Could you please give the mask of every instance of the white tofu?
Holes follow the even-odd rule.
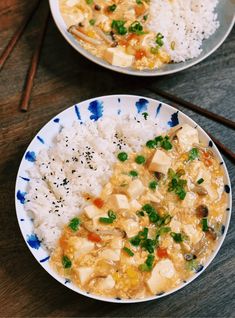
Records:
[[[100,252],[100,257],[104,257],[102,258],[113,261],[118,261],[120,260],[121,250],[122,249],[104,249],[104,250]]]
[[[189,151],[194,143],[199,143],[199,140],[198,133],[197,129],[193,128],[189,125],[188,124],[184,124],[183,126],[182,124],[182,129],[179,130],[176,134],[178,138],[179,144],[182,150],[186,152],[187,151]]]
[[[165,174],[167,174],[169,167],[170,169],[171,163],[171,159],[166,153],[161,150],[157,149],[149,165],[149,170],[152,171],[156,171]]]
[[[72,249],[73,248],[75,251],[75,256],[78,257],[82,255],[87,253],[93,249],[95,245],[94,243],[86,239],[87,238],[77,237],[74,236],[70,238],[68,242]]]
[[[136,235],[137,235],[140,230],[140,228],[139,223],[131,219],[127,219],[123,221],[122,220],[122,224],[123,228],[127,235],[127,237],[132,237]]]
[[[170,226],[172,231],[178,233],[181,231],[181,223],[173,218],[170,223],[169,226]]]
[[[145,188],[142,183],[139,179],[135,179],[137,180],[133,180],[129,185],[127,190],[127,194],[128,194],[130,198],[135,199],[139,197],[141,195],[142,195],[145,189]]]
[[[117,237],[118,238],[113,238],[110,243],[110,247],[114,249],[121,249],[123,246],[123,240],[121,238]]]
[[[190,208],[194,206],[195,202],[196,198],[197,200],[197,195],[195,193],[191,192],[187,192],[187,193],[184,200],[181,203],[183,207],[187,207]]]
[[[102,14],[99,14],[96,20],[96,25],[100,27],[103,31],[107,32],[111,31],[111,28],[109,19],[106,15]]]
[[[125,53],[118,48],[107,48],[104,53],[104,59],[108,61],[111,64],[115,66],[124,67],[129,67],[133,64],[134,60],[134,56]]]
[[[165,259],[158,262],[153,269],[151,275],[150,279],[146,282],[151,292],[155,294],[159,292],[160,292],[164,291],[167,280],[173,277],[175,273],[175,269],[173,264],[169,259]]]
[[[151,201],[157,203],[158,203],[164,198],[158,190],[154,190],[156,191],[154,193],[150,192],[147,192],[146,195],[145,195],[142,197],[146,200],[144,201]]]
[[[203,236],[203,232],[196,229],[196,227],[192,225],[188,224],[187,225],[183,225],[182,228],[185,233],[189,238],[189,239],[192,244],[196,244],[201,240]]]
[[[127,195],[119,194],[114,194],[110,196],[109,203],[115,211],[116,210],[125,210],[130,208],[128,200],[126,196]]]
[[[79,279],[82,285],[86,283],[90,278],[93,272],[94,272],[93,268],[89,267],[78,267],[76,270],[77,274],[78,272]]]
[[[115,282],[111,275],[109,275],[105,278],[101,278],[98,283],[98,288],[104,290],[108,289],[112,289],[115,285]]]
[[[130,207],[134,209],[138,210],[142,208],[142,205],[135,199],[131,201],[130,202]]]
[[[101,214],[102,213],[104,212],[102,210],[97,208],[97,207],[93,205],[89,205],[85,207],[84,210],[85,214],[91,219]]]

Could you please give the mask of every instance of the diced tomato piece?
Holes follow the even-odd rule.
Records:
[[[87,239],[88,237],[88,241],[89,240],[96,243],[100,242],[101,240],[100,236],[95,233],[91,233],[93,232],[89,233]]]
[[[137,17],[143,15],[144,14],[146,10],[144,5],[142,4],[140,5],[136,5],[135,8],[135,12],[137,16]]]
[[[146,52],[144,50],[140,49],[136,51],[135,56],[136,60],[140,60],[141,59],[145,56],[146,56]]]
[[[97,198],[93,200],[93,203],[96,207],[101,208],[103,207],[104,203],[104,202],[101,198]]]
[[[210,167],[212,165],[212,161],[210,159],[206,159],[205,158],[204,163],[206,167]]]
[[[159,258],[164,258],[168,257],[167,249],[165,248],[158,248],[157,250],[157,254]]]

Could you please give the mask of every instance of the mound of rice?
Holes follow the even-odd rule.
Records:
[[[142,115],[139,119],[121,116],[117,118],[107,118],[103,119],[98,122],[89,122],[84,124],[74,123],[72,127],[62,129],[55,139],[53,144],[48,150],[44,150],[39,153],[33,168],[29,171],[30,179],[26,200],[25,207],[28,212],[34,221],[34,228],[35,232],[46,248],[52,252],[60,235],[63,227],[73,217],[87,204],[83,194],[90,194],[94,196],[98,196],[102,188],[108,181],[112,173],[112,166],[117,159],[117,155],[120,151],[133,152],[138,152],[147,140],[151,139],[159,132],[155,123],[149,117],[146,121]]]
[[[201,46],[203,40],[209,38],[216,30],[219,26],[219,22],[217,20],[217,14],[214,12],[219,0],[151,0],[150,5],[150,12],[148,20],[148,28],[154,32],[161,33],[164,37],[164,47],[174,62],[181,62],[198,56],[202,51]]]

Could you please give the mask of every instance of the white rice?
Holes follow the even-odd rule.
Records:
[[[149,117],[146,121],[141,115],[139,119],[121,116],[117,118],[107,118],[103,119],[98,122],[90,122],[83,124],[74,123],[72,127],[63,129],[54,140],[54,143],[49,150],[44,150],[39,153],[34,167],[29,171],[30,177],[28,192],[26,199],[28,200],[25,205],[26,209],[34,221],[35,232],[39,238],[50,251],[53,250],[60,235],[63,227],[73,217],[87,204],[82,194],[87,193],[98,196],[102,188],[108,181],[112,173],[112,166],[117,159],[117,155],[120,151],[133,152],[139,152],[146,141],[159,133],[155,123]],[[93,158],[88,159],[89,155]]]
[[[151,0],[150,5],[150,12],[148,20],[148,28],[152,31],[161,33],[164,37],[164,48],[171,57],[173,62],[181,62],[198,56],[202,51],[201,46],[203,40],[209,38],[216,30],[219,26],[219,22],[217,20],[217,14],[214,12],[219,0]],[[172,42],[174,46],[172,50]]]

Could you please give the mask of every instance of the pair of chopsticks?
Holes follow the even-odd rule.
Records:
[[[20,104],[20,110],[26,112],[28,109],[34,80],[36,73],[42,47],[48,23],[49,17],[49,9],[48,4],[45,9],[45,13],[43,15],[43,23],[39,33],[37,43],[32,56],[25,86]],[[14,34],[7,45],[0,57],[0,72],[4,66],[6,61],[9,57],[30,21],[39,7],[41,2],[42,1],[38,0],[32,8],[29,14],[22,22],[20,26]]]
[[[158,88],[151,88],[150,90],[157,94],[158,95],[167,99],[177,104],[186,108],[194,111],[206,117],[222,124],[235,130],[235,122],[231,120],[203,108],[190,102],[183,99],[182,98],[167,92]],[[212,140],[221,151],[222,152],[234,163],[235,163],[235,153],[233,152],[222,143],[210,133],[206,131]],[[177,108],[176,104],[174,107]]]

